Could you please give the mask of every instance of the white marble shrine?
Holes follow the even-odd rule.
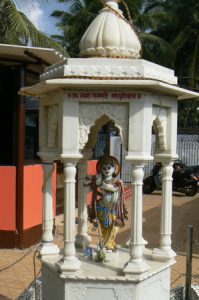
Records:
[[[40,251],[42,263],[43,300],[50,300],[86,300],[97,299],[124,300],[152,300],[156,299],[168,300],[170,292],[170,275],[171,267],[175,261],[175,253],[172,249],[171,241],[172,223],[172,163],[177,158],[176,149],[177,125],[177,100],[198,97],[196,93],[178,87],[174,71],[139,58],[141,47],[140,42],[134,30],[124,18],[119,8],[116,0],[107,0],[105,6],[86,31],[80,43],[80,54],[83,58],[71,58],[47,68],[40,78],[40,83],[34,86],[22,89],[21,93],[28,95],[36,95],[40,97],[40,125],[39,140],[40,146],[39,155],[44,163],[43,233],[42,244]],[[87,191],[83,184],[87,168],[87,160],[91,157],[92,149],[96,142],[99,129],[109,121],[113,121],[119,130],[123,144],[128,152],[126,159],[130,161],[132,165],[133,188],[131,233],[129,249],[123,248],[119,249],[117,259],[106,263],[97,263],[85,258],[81,249],[90,243],[91,239],[87,231],[87,218],[86,195]],[[142,185],[144,174],[144,165],[154,159],[163,163],[163,181],[161,211],[161,224],[157,224],[160,233],[158,246],[154,249],[147,248],[146,242],[143,238],[142,221],[143,214],[142,207],[143,198],[142,193]],[[62,252],[54,243],[52,231],[53,224],[51,178],[53,160],[61,160],[64,165],[64,248]],[[79,168],[78,179],[78,233],[75,237],[75,181],[77,163]],[[156,134],[156,146],[155,157],[151,157],[151,146],[152,126]]]

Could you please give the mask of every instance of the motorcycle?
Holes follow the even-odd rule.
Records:
[[[181,163],[174,163],[173,168],[174,168],[173,175],[172,190],[178,192],[183,193],[187,196],[195,196],[199,189],[199,179],[188,170],[185,169],[183,164]],[[162,164],[157,162],[152,170],[151,175],[143,180],[143,193],[146,194],[150,194],[156,189],[161,189],[161,176]]]

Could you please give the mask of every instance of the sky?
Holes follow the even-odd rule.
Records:
[[[55,26],[57,22],[56,18],[50,16],[51,13],[55,10],[67,10],[67,5],[63,3],[55,3],[55,1],[53,1],[49,4],[44,4],[40,3],[43,1],[37,1],[38,4],[33,8],[32,6],[23,10],[23,12],[31,21],[37,28],[39,30],[49,35],[58,34],[58,30]],[[16,4],[17,6],[17,0],[14,0]],[[21,10],[21,7],[18,7],[19,10]]]

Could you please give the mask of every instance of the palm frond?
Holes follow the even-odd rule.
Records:
[[[174,65],[175,58],[175,54],[174,50],[169,43],[168,43],[163,39],[150,33],[141,33],[140,35],[143,47],[144,52],[149,54],[150,52],[151,54],[151,60],[148,56],[148,59],[156,63],[161,64],[162,64],[167,67],[173,67]]]
[[[190,72],[191,82],[191,86],[194,87],[196,86],[196,82],[199,82],[199,80],[197,79],[196,79],[199,75],[199,66],[198,68],[199,64],[199,31],[196,37],[195,46],[193,53],[192,58],[190,65]]]
[[[183,48],[185,43],[187,43],[187,42],[190,38],[190,32],[191,28],[189,24],[188,26],[185,27],[176,37],[173,41],[172,43],[173,47],[174,49],[175,47],[175,51],[178,52]]]
[[[0,8],[0,15],[1,23],[4,24],[1,28],[2,36],[3,36],[2,41],[7,42],[11,42],[13,37],[13,41],[12,43],[21,44],[25,45],[30,44],[34,46],[46,47],[50,48],[54,48],[65,56],[69,55],[65,51],[61,46],[61,45],[48,36],[41,32],[37,30],[33,23],[21,12],[17,9],[13,1],[9,0],[2,0]]]

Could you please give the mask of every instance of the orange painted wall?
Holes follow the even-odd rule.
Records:
[[[56,195],[57,187],[57,166],[58,165],[54,164],[54,169],[52,178],[52,182],[53,186],[52,185],[53,199],[53,208],[54,218],[56,215],[56,201],[57,193]]]
[[[97,174],[96,173],[96,168],[97,160],[89,160],[88,163],[87,173],[89,176]]]
[[[15,231],[16,227],[16,167],[12,166],[0,166],[0,230],[10,230]]]
[[[87,170],[87,175],[91,176],[96,174],[96,168],[97,160],[89,160],[87,164],[88,165]],[[91,201],[92,197],[92,192],[88,192],[86,202],[87,200],[87,205],[89,205]]]
[[[24,217],[23,222],[24,226],[24,230],[32,227],[42,223],[42,196],[43,174],[43,169],[42,165],[32,165],[28,166],[24,166]],[[54,214],[55,216],[56,200],[56,164],[54,169],[53,176],[53,200]]]

